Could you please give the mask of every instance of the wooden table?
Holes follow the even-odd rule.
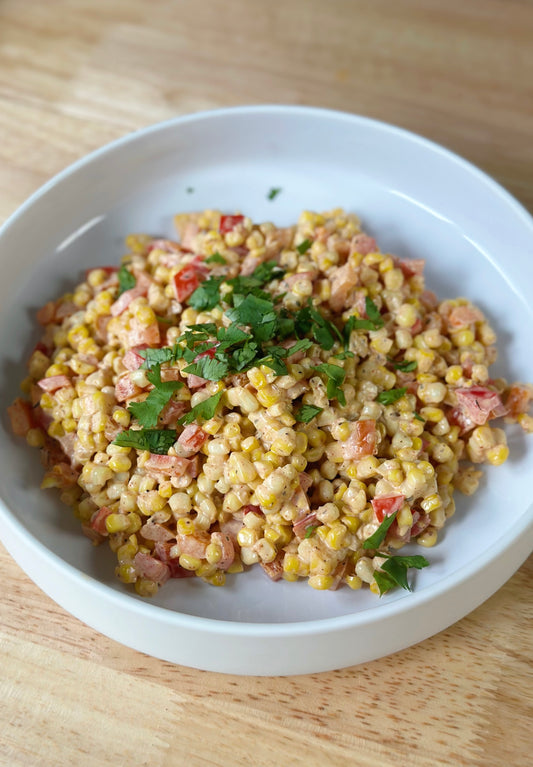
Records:
[[[1,0],[0,5],[0,222],[46,179],[87,152],[130,131],[178,114],[227,105],[264,102],[311,104],[357,112],[404,126],[444,144],[487,170],[533,211],[533,4],[527,0],[367,0],[269,0],[263,3],[244,0],[112,0]],[[176,667],[118,645],[69,616],[38,589],[1,548],[0,649],[0,763],[9,767],[229,765],[351,765],[381,767],[460,765],[485,767],[531,765],[533,558],[490,600],[446,632],[394,656],[338,672],[291,678],[238,678]]]

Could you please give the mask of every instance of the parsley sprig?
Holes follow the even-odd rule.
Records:
[[[142,427],[149,429],[157,425],[160,414],[171,399],[174,392],[183,386],[183,383],[179,381],[169,381],[163,382],[161,379],[161,368],[160,363],[157,363],[152,370],[146,374],[148,381],[153,384],[154,388],[150,391],[146,399],[141,402],[132,402],[128,407],[129,411]]]
[[[134,448],[140,450],[146,450],[151,453],[165,455],[177,439],[177,434],[176,430],[157,429],[143,429],[139,430],[127,430],[118,434],[113,443],[119,446]]]
[[[136,279],[134,275],[127,269],[125,265],[122,265],[118,271],[119,289],[118,294],[119,296],[126,291],[135,287],[136,283]]]

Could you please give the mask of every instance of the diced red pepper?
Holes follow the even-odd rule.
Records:
[[[244,220],[244,215],[222,215],[220,219],[219,230],[220,233],[225,234],[233,230],[237,225],[241,224]]]
[[[202,429],[195,424],[188,424],[184,429],[178,439],[178,443],[185,452],[188,457],[198,452],[208,437],[208,434]]]
[[[21,398],[17,398],[7,409],[13,432],[18,436],[26,436],[27,432],[33,427],[32,415],[32,409],[29,403]]]
[[[377,520],[379,523],[383,522],[385,516],[390,516],[399,510],[402,506],[405,499],[405,495],[390,495],[372,499],[371,503]]]
[[[174,275],[174,284],[176,299],[181,303],[191,296],[194,291],[200,286],[200,275],[195,267],[189,264]]]
[[[112,512],[110,508],[106,506],[104,506],[94,512],[91,518],[89,527],[101,535],[105,536],[109,535],[105,523],[107,518]]]

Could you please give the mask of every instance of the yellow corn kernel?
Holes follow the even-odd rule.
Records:
[[[237,534],[237,541],[240,547],[251,547],[258,541],[259,537],[258,532],[253,529],[244,527],[239,530]]]
[[[455,345],[459,347],[464,347],[472,345],[475,339],[475,336],[472,330],[468,329],[465,329],[451,335],[452,340]]]
[[[244,439],[241,443],[241,450],[245,452],[251,452],[253,460],[258,460],[262,457],[262,452],[260,449],[260,444],[259,440],[255,437],[251,436]],[[258,449],[261,454],[259,457],[254,457],[253,453]]]
[[[67,375],[70,371],[68,366],[64,364],[56,363],[49,366],[46,371],[45,377],[51,377],[59,375]]]
[[[199,577],[208,578],[212,577],[217,571],[216,564],[210,564],[207,562],[203,562],[195,571],[195,575]]]
[[[220,429],[223,423],[223,419],[216,416],[209,420],[205,421],[202,425],[202,429],[207,433],[213,437]]]
[[[369,585],[370,591],[375,594],[379,596],[380,594],[380,590],[378,585],[376,581],[374,579]]]
[[[326,542],[329,547],[336,551],[340,550],[345,547],[346,535],[346,530],[342,524],[340,524],[337,526],[332,528],[327,532],[326,537]]]
[[[445,377],[446,383],[451,384],[455,384],[461,379],[463,375],[463,371],[461,366],[457,365],[453,365],[448,368]]]
[[[439,408],[428,406],[420,408],[420,415],[426,420],[434,423],[438,423],[444,416],[443,411]]]
[[[283,576],[282,574],[283,579],[289,582],[294,582],[298,581],[299,577],[297,573],[287,572],[283,572]]]
[[[244,566],[241,560],[237,559],[235,559],[232,563],[227,569],[226,572],[230,574],[240,573],[244,571]]]
[[[132,465],[130,460],[127,455],[119,454],[114,456],[109,460],[108,465],[111,470],[118,473],[123,472],[129,471]]]
[[[177,520],[177,528],[179,533],[187,535],[191,535],[195,532],[195,528],[194,521],[185,517],[183,517]]]
[[[494,466],[498,466],[504,463],[507,459],[509,455],[509,450],[508,446],[503,444],[499,444],[492,447],[486,452],[486,459],[490,464]]]
[[[357,463],[351,463],[348,467],[346,471],[346,475],[347,474],[349,478],[353,480],[358,478],[358,476]]]
[[[53,438],[60,438],[64,436],[65,432],[61,422],[57,421],[53,421],[49,426],[47,430],[49,436]]]
[[[105,520],[106,530],[110,534],[127,530],[130,525],[130,521],[126,515],[113,513],[107,516]]]
[[[304,432],[295,432],[295,443],[294,452],[299,454],[303,454],[307,450],[308,444],[308,435]]]
[[[206,549],[206,559],[209,564],[217,564],[222,557],[222,549],[218,544],[214,543],[210,543]]]
[[[422,500],[420,504],[423,510],[428,513],[437,509],[442,505],[442,500],[438,494],[435,493],[428,496]]]
[[[70,329],[67,334],[68,340],[71,346],[76,349],[80,341],[89,338],[89,329],[84,325],[77,325]]]
[[[350,588],[354,590],[359,590],[362,586],[362,580],[358,576],[354,574],[349,574],[351,575],[346,576],[345,581]]]
[[[138,321],[143,325],[147,326],[152,324],[156,322],[155,314],[153,310],[150,306],[144,305],[139,305],[135,311],[135,315]]]
[[[43,446],[45,442],[44,434],[41,428],[32,428],[27,431],[26,438],[27,444],[32,447],[37,447],[39,448]]]
[[[283,464],[283,460],[281,456],[276,453],[269,451],[264,454],[263,459],[267,461],[277,467],[279,467]]]
[[[314,575],[309,577],[308,582],[311,587],[317,590],[325,590],[330,589],[334,581],[332,575]]]
[[[225,577],[225,573],[221,571],[217,571],[214,575],[205,580],[214,586],[224,586],[226,578]]]
[[[272,452],[279,456],[288,457],[293,451],[295,447],[295,439],[291,439],[289,435],[283,434],[275,439],[272,444],[271,448]]]
[[[295,554],[286,554],[283,561],[283,568],[284,572],[298,574],[300,567],[300,562],[299,557]]]
[[[416,538],[416,542],[420,545],[428,548],[432,547],[436,544],[438,535],[437,530],[433,528],[429,528]]]
[[[308,438],[309,444],[313,447],[317,447],[321,446],[325,443],[327,438],[325,432],[318,428],[314,427],[308,431]]]
[[[130,563],[124,562],[115,568],[115,573],[119,580],[125,584],[136,583],[137,579],[137,572],[135,567]]]
[[[361,522],[359,518],[354,516],[348,515],[344,515],[341,519],[342,522],[349,531],[352,534],[356,533],[360,526]]]
[[[346,420],[337,426],[336,435],[337,439],[341,441],[346,441],[350,436],[351,431],[349,423]]]
[[[275,404],[279,401],[280,397],[280,393],[272,385],[268,385],[263,388],[257,392],[256,397],[260,404],[264,407],[269,407]]]
[[[158,584],[148,579],[142,578],[138,578],[135,582],[135,589],[136,593],[140,596],[147,597],[156,596],[158,589]]]
[[[257,368],[253,368],[247,372],[247,376],[251,384],[258,390],[262,389],[266,387],[268,382],[264,374]]]
[[[202,564],[201,560],[195,557],[185,554],[181,554],[179,558],[179,562],[180,566],[187,570],[194,571],[198,569]]]

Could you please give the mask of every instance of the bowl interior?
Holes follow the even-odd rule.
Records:
[[[365,230],[376,237],[381,249],[405,257],[426,259],[426,283],[441,298],[465,295],[480,305],[498,333],[500,355],[492,375],[533,382],[531,287],[533,280],[533,227],[528,216],[505,192],[465,162],[416,136],[369,120],[315,110],[267,107],[230,110],[173,121],[138,133],[96,153],[51,182],[14,217],[0,234],[0,355],[0,388],[5,406],[18,394],[18,384],[25,374],[25,362],[39,336],[33,314],[43,303],[73,288],[87,267],[117,263],[123,253],[123,237],[134,231],[173,237],[172,216],[178,212],[217,208],[230,212],[239,210],[257,220],[271,220],[282,226],[294,222],[302,209],[323,210],[341,206],[360,215]],[[152,603],[186,614],[240,622],[293,622],[353,614],[410,597],[406,592],[393,593],[379,602],[367,591],[316,592],[303,584],[271,583],[258,567],[231,579],[225,589],[214,589],[197,579],[169,582]],[[424,552],[432,565],[414,576],[417,591],[428,589],[497,545],[500,538],[530,514],[528,471],[533,448],[518,428],[507,429],[512,454],[505,466],[488,469],[480,491],[472,498],[457,497],[457,511],[434,549]],[[94,549],[83,536],[69,509],[62,506],[54,492],[39,490],[42,472],[37,453],[10,433],[4,406],[2,413],[0,494],[6,507],[32,537],[67,563],[131,599],[138,599],[114,579],[114,555],[104,546]],[[268,192],[274,186],[283,190],[270,202]]]

